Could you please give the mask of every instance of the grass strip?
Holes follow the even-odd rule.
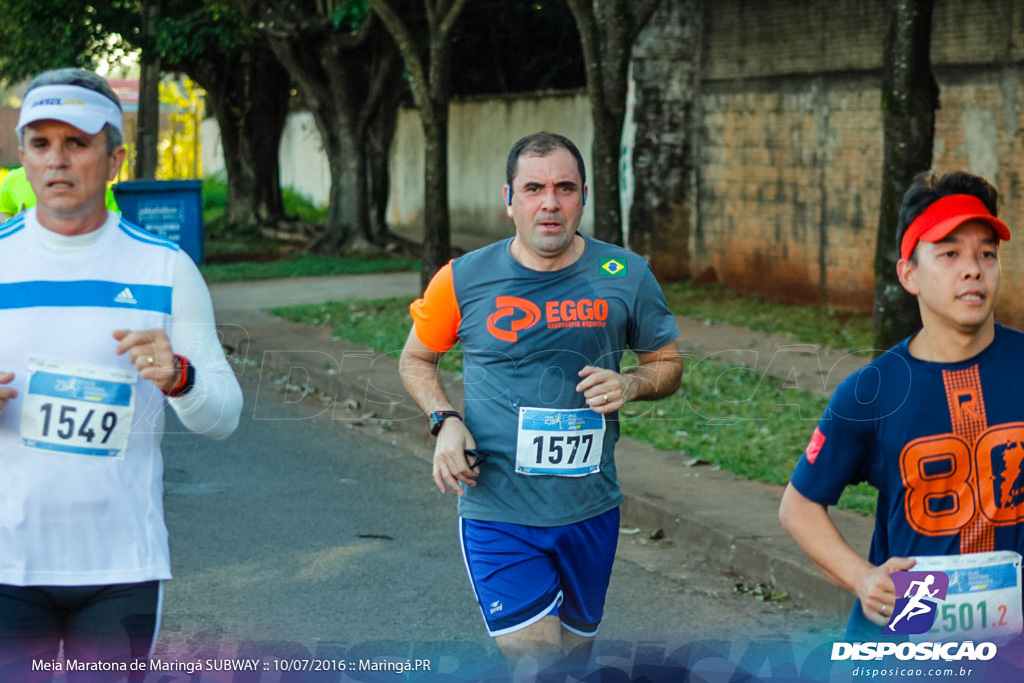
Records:
[[[378,273],[419,271],[421,260],[409,258],[381,259],[363,259],[331,257],[319,255],[306,254],[263,263],[249,262],[201,265],[200,270],[208,283],[217,283],[334,275],[352,275]]]
[[[872,314],[824,306],[789,305],[766,301],[757,295],[734,291],[717,284],[699,286],[687,281],[662,285],[669,307],[675,314],[789,336],[795,340],[827,347],[856,351],[873,348]]]

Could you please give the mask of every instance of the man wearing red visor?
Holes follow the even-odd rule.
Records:
[[[941,175],[931,172],[919,175],[903,199],[897,224],[901,255],[897,268],[901,285],[918,299],[923,326],[921,330],[845,380],[836,390],[783,495],[779,520],[825,576],[857,596],[846,634],[849,640],[872,641],[921,633],[930,627],[919,617],[900,619],[910,595],[897,589],[894,580],[924,579],[909,572],[951,577],[943,611],[924,640],[1009,640],[1021,633],[1020,549],[1024,546],[1024,404],[1019,397],[1024,381],[1024,334],[996,323],[993,314],[1000,282],[999,245],[1011,238],[1007,225],[996,216],[998,193],[985,179],[962,171]],[[875,531],[867,559],[845,541],[827,513],[846,487],[866,480],[878,489]],[[973,573],[970,590],[953,591],[957,572]],[[973,592],[978,585],[995,586],[999,576],[999,600],[987,600],[990,594]]]

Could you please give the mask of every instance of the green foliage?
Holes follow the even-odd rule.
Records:
[[[165,68],[185,65],[207,58],[210,53],[225,55],[232,53],[242,44],[252,39],[253,33],[252,24],[230,3],[211,0],[163,0],[163,12],[158,24],[156,49],[164,63]]]
[[[878,492],[876,488],[866,483],[862,483],[855,486],[848,486],[842,495],[837,505],[838,509],[846,509],[864,515],[874,515],[876,509]]]
[[[331,327],[333,337],[369,347],[380,353],[397,357],[404,345],[412,323],[408,310],[411,300],[407,298],[388,298],[390,299],[333,301],[328,303],[275,308],[270,311],[273,315],[304,324]],[[462,349],[458,345],[442,357],[441,369],[452,373],[461,371]]]
[[[100,2],[83,2],[76,0],[4,0],[3,19],[0,23],[0,81],[15,83],[25,80],[47,69],[70,66],[94,69],[109,59],[122,54],[131,49],[124,37],[139,23],[141,6],[138,0],[104,0]]]
[[[473,0],[465,5],[452,37],[452,53],[460,56],[451,74],[451,86],[453,95],[466,96],[500,93],[533,92],[550,89],[574,89],[587,87],[582,46],[574,17],[564,0],[540,2],[510,2],[506,0]]]
[[[251,237],[211,235],[207,230],[205,237],[205,262],[200,267],[201,271],[220,268],[220,272],[213,276],[217,281],[222,282],[250,279],[262,279],[258,277],[265,272],[265,263],[280,260],[282,248],[281,243],[268,237],[258,236]],[[229,263],[246,265],[248,267],[222,268]],[[248,279],[245,275],[256,273],[257,277]]]
[[[369,11],[370,7],[368,0],[344,0],[341,3],[333,7],[330,12],[330,19],[335,30],[342,30],[353,33],[357,31],[364,21]]]
[[[419,260],[409,258],[381,259],[347,258],[309,254],[302,254],[268,262],[248,262],[217,264],[205,264],[200,267],[201,272],[209,283],[213,283],[333,275],[352,275],[387,272],[411,272],[419,269]]]
[[[203,185],[202,189],[204,225],[211,226],[217,226],[225,212],[227,201],[227,183],[222,171],[203,178]],[[281,190],[286,214],[297,217],[301,221],[317,225],[326,225],[329,207],[316,204],[307,196],[290,187],[286,187]],[[214,231],[212,237],[222,237]]]
[[[202,197],[204,225],[208,226],[215,225],[224,214],[227,202],[227,183],[223,173],[209,175],[202,179]]]
[[[274,315],[305,324],[331,327],[333,336],[372,348],[381,353],[397,356],[404,344],[412,322],[408,313],[409,299],[396,298],[373,300],[345,300],[332,302],[271,309]]]
[[[282,187],[282,198],[285,208],[285,213],[292,216],[296,216],[300,221],[318,225],[326,225],[329,212],[329,206],[316,204],[308,197],[292,187]]]
[[[746,479],[781,485],[787,482],[827,404],[827,399],[807,392],[783,388],[783,381],[742,366],[732,366],[706,360],[687,364],[680,390],[672,396],[656,402],[634,402],[619,412],[622,434],[665,450],[676,451],[687,461],[698,460],[720,467]],[[866,484],[849,489],[838,506],[864,514],[874,514],[876,491]]]
[[[24,80],[43,70],[64,66],[76,66],[92,69],[139,49],[153,47],[161,57],[164,69],[176,69],[208,58],[211,53],[229,55],[253,35],[252,26],[231,3],[212,0],[163,0],[155,43],[150,46],[142,32],[142,4],[140,0],[107,0],[92,2],[76,0],[4,0],[4,21],[0,21],[0,80],[12,83]]]

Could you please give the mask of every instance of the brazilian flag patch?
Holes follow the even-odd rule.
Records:
[[[627,274],[627,267],[624,261],[613,258],[606,259],[601,259],[600,264],[601,273],[608,276],[623,277]]]

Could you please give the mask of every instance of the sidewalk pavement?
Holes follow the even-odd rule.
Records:
[[[269,381],[291,388],[277,402],[300,400],[307,388],[317,392],[334,418],[364,424],[384,419],[410,439],[429,440],[424,415],[405,393],[396,367],[399,350],[377,355],[364,347],[331,338],[330,329],[282,321],[262,311],[273,306],[325,302],[331,300],[416,296],[420,290],[418,273],[323,277],[214,285],[210,287],[225,347],[245,366],[251,367]],[[625,500],[622,510],[622,527],[639,527],[646,536],[662,529],[667,541],[718,571],[731,570],[751,583],[763,583],[787,591],[795,603],[845,620],[853,598],[822,576],[781,528],[776,518],[782,487],[751,482],[707,466],[689,466],[677,451],[661,451],[630,438],[620,439],[615,455]],[[779,336],[679,317],[680,347],[689,364],[707,359],[744,364],[763,373],[764,381],[827,395],[841,379],[865,362],[865,357],[799,343]],[[854,548],[866,554],[873,528],[872,519],[832,509],[832,518]],[[447,378],[446,385],[456,405],[462,400],[459,378]],[[269,402],[260,400],[256,410],[266,411]],[[815,422],[808,420],[808,437]]]

